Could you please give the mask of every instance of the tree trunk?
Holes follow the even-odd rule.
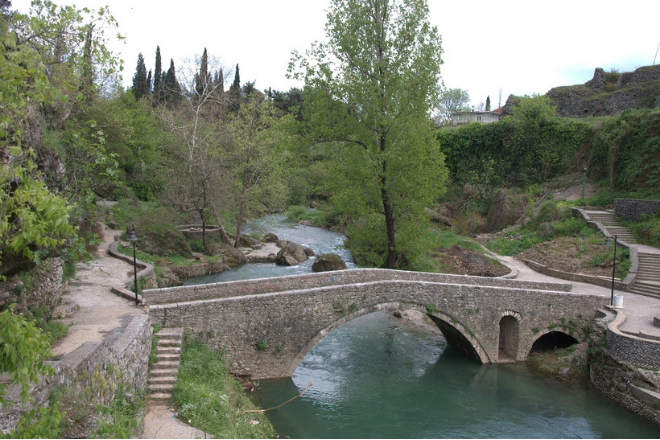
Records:
[[[221,222],[218,212],[218,210],[216,209],[214,204],[211,204],[210,207],[212,211],[212,213],[217,223],[220,230],[221,236],[224,242],[229,245],[231,246],[231,240],[225,230]]]
[[[241,227],[243,219],[244,211],[244,202],[242,199],[239,205],[239,210],[237,218],[236,229],[236,235],[235,240],[234,247],[238,249],[239,245],[241,234]]]
[[[204,251],[206,251],[206,247],[205,226],[206,226],[204,216],[204,210],[202,209],[203,210],[199,210],[199,212],[202,224],[202,239],[203,247]]]
[[[386,267],[390,269],[395,269],[397,262],[397,254],[395,232],[395,225],[394,214],[389,194],[387,188],[387,162],[383,159],[382,167],[381,186],[381,197],[384,211],[386,226],[388,247],[386,261]],[[384,154],[386,147],[386,135],[381,135],[380,140],[380,149]]]
[[[395,269],[397,262],[397,254],[395,232],[395,226],[394,215],[390,200],[389,195],[385,187],[383,186],[381,193],[384,210],[386,224],[388,248],[386,262],[386,267],[390,269]],[[383,185],[385,181],[383,177],[382,181]]]

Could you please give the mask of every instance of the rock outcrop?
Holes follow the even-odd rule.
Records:
[[[660,105],[660,65],[642,67],[628,73],[606,72],[601,68],[596,68],[592,79],[582,85],[567,86],[554,88],[549,91],[547,95],[556,107],[558,116],[573,117],[602,116],[618,114],[628,109],[647,108],[654,108]]]

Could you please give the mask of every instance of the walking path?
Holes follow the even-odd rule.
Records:
[[[79,264],[75,279],[70,282],[71,289],[63,298],[63,305],[58,308],[63,314],[74,313],[71,317],[64,318],[64,323],[71,324],[68,335],[52,349],[56,357],[69,353],[84,343],[90,341],[102,341],[106,335],[114,329],[122,326],[127,317],[148,313],[146,308],[111,292],[111,286],[123,285],[132,273],[132,266],[125,262],[111,257],[107,250],[114,240],[114,235],[120,232],[105,229],[103,240],[92,262]],[[167,402],[148,401],[145,410],[143,438],[209,438],[208,434],[187,425],[176,418],[173,410]],[[623,296],[624,304],[623,312],[627,318],[619,328],[628,333],[649,335],[660,340],[660,328],[653,325],[654,315],[660,315],[660,299],[641,295],[632,292],[614,291]],[[511,257],[496,256],[514,271],[517,279],[553,282],[564,281],[535,272],[523,263]],[[609,298],[611,293],[610,289],[578,282],[571,282],[574,293],[593,294]],[[649,248],[649,253],[660,253],[659,249]]]
[[[112,257],[108,254],[108,250],[114,239],[121,231],[105,229],[103,241],[94,254],[95,259],[90,262],[78,264],[75,278],[71,280],[69,292],[63,296],[63,302],[55,312],[65,316],[61,321],[65,324],[70,325],[68,335],[52,348],[53,354],[58,357],[68,354],[86,342],[101,342],[114,329],[123,327],[130,317],[149,312],[144,306],[136,306],[134,302],[111,292],[112,286],[122,286],[133,274],[133,265]],[[168,402],[147,402],[145,408],[143,438],[211,438],[202,431],[192,427],[175,418],[175,414]]]

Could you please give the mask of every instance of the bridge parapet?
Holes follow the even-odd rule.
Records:
[[[507,280],[499,286],[478,285],[472,277],[443,278],[475,282],[471,284],[396,279],[342,284],[254,294],[256,288],[269,290],[267,282],[275,283],[282,279],[256,280],[245,295],[150,306],[150,314],[154,322],[164,327],[183,326],[213,349],[225,351],[230,372],[256,379],[286,377],[292,375],[299,362],[316,343],[336,327],[359,316],[379,310],[416,309],[428,314],[438,325],[449,342],[485,363],[526,359],[535,340],[556,328],[580,340],[584,339],[583,329],[594,319],[597,308],[608,302],[607,298],[564,291],[537,289]],[[301,283],[322,281],[327,275],[302,279]],[[341,271],[342,276],[360,271]],[[403,278],[408,272],[398,273]]]
[[[568,292],[572,290],[572,285],[568,283],[552,283],[460,275],[404,271],[384,269],[351,269],[347,270],[270,278],[195,285],[143,290],[143,302],[152,305],[168,304],[186,301],[191,301],[268,293],[319,287],[342,285],[391,280],[414,281],[483,286],[521,288],[525,289],[563,291]]]

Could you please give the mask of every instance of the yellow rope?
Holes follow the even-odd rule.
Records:
[[[265,413],[266,411],[270,411],[281,407],[300,397],[305,394],[306,391],[312,386],[312,382],[310,382],[304,390],[299,394],[295,396],[283,403],[277,406],[271,408],[260,410],[245,410],[245,412],[250,413]]]

